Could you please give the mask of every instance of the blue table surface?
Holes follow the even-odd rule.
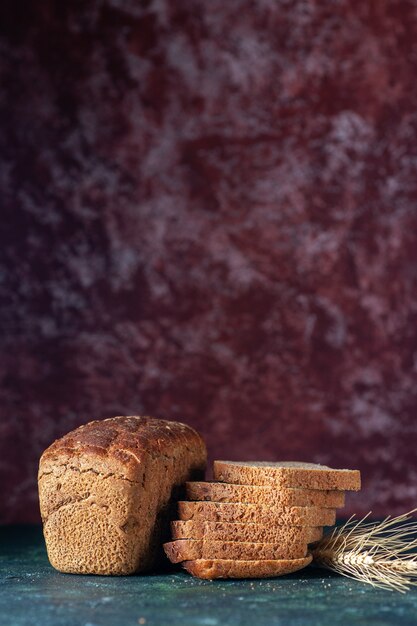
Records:
[[[395,624],[407,626],[417,625],[417,589],[404,594],[375,589],[368,585],[342,577],[312,566],[292,575],[268,580],[206,581],[195,579],[179,568],[153,574],[124,577],[79,576],[62,574],[54,570],[48,562],[41,529],[35,526],[0,527],[0,626],[137,626],[143,624],[147,626],[166,625],[174,626],[281,625]]]

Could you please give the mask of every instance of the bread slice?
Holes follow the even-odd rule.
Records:
[[[282,543],[274,544],[268,543],[236,542],[180,539],[175,541],[165,543],[164,548],[166,555],[172,563],[177,563],[188,560],[205,559],[255,560],[270,560],[303,558],[307,555],[308,547],[306,542],[301,543],[289,547]]]
[[[340,469],[336,470],[323,465],[295,462],[243,462],[214,460],[213,474],[216,481],[249,485],[272,485],[279,488],[286,487],[325,490],[351,490],[356,491],[360,489],[360,472],[356,470]]]
[[[52,566],[63,572],[94,574],[128,574],[149,569],[159,557],[163,557],[162,542],[169,537],[168,506],[179,487],[187,480],[198,477],[203,478],[206,459],[206,449],[203,440],[193,429],[183,424],[146,417],[123,416],[100,421],[92,422],[79,428],[53,443],[42,455],[38,476],[40,504],[48,555]]]
[[[229,522],[249,522],[261,524],[271,524],[293,526],[330,526],[335,524],[336,515],[334,510],[315,507],[287,507],[233,503],[199,502],[180,501],[178,505],[179,519],[184,520],[216,521]]]
[[[266,525],[247,523],[214,522],[206,521],[184,521],[178,520],[171,522],[172,539],[200,539],[216,541],[226,541],[268,543],[279,543],[288,547],[292,547],[304,543],[313,543],[320,540],[323,535],[322,527],[285,526],[272,524]]]
[[[312,556],[308,554],[305,558],[295,559],[271,560],[238,560],[216,559],[201,559],[186,561],[182,564],[185,569],[194,576],[202,579],[233,578],[241,579],[244,578],[267,578],[280,576],[297,571],[307,566],[312,560]]]
[[[318,490],[295,488],[276,488],[272,486],[262,486],[244,485],[215,482],[186,482],[186,492],[188,500],[202,501],[247,503],[258,504],[292,506],[314,506],[326,508],[342,508],[345,503],[345,494],[341,491]]]

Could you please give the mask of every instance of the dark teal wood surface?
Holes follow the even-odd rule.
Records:
[[[140,626],[211,626],[246,625],[250,626],[335,625],[365,624],[369,625],[392,624],[416,626],[417,622],[417,592],[413,590],[405,595],[374,589],[369,586],[310,567],[296,574],[270,580],[218,581],[200,581],[179,570],[151,575],[127,577],[108,577],[65,575],[56,571],[49,565],[40,527],[0,527],[0,626]]]

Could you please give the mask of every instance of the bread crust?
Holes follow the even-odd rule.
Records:
[[[116,475],[127,480],[137,481],[141,473],[139,468],[141,452],[155,458],[163,457],[170,454],[172,449],[184,447],[188,447],[191,455],[195,452],[200,456],[203,449],[206,455],[205,445],[200,435],[192,428],[179,422],[172,422],[147,416],[119,416],[102,420],[95,420],[79,427],[53,442],[42,454],[38,479],[48,472],[50,461],[54,464],[62,455],[73,460],[82,471],[84,464],[83,454],[87,452],[94,455],[98,463],[100,460],[105,474],[107,465],[114,470]]]
[[[40,504],[48,555],[53,566],[63,572],[101,574],[128,574],[145,570],[152,566],[162,553],[161,544],[167,535],[168,517],[172,515],[169,507],[179,488],[187,479],[205,476],[206,450],[203,440],[192,428],[180,423],[139,416],[121,416],[87,424],[66,435],[52,444],[41,457],[38,477]]]

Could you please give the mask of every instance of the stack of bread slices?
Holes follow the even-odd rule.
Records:
[[[345,490],[360,490],[360,472],[355,470],[336,470],[322,465],[292,462],[271,463],[267,462],[214,461],[214,482],[187,482],[186,487],[188,501],[178,502],[179,520],[171,523],[173,540],[163,545],[167,556],[174,563],[181,563],[186,570],[195,576],[206,579],[223,578],[260,578],[277,576],[297,571],[310,563],[312,558],[307,547],[321,538],[324,526],[333,526],[336,518],[336,509],[344,506]]]

